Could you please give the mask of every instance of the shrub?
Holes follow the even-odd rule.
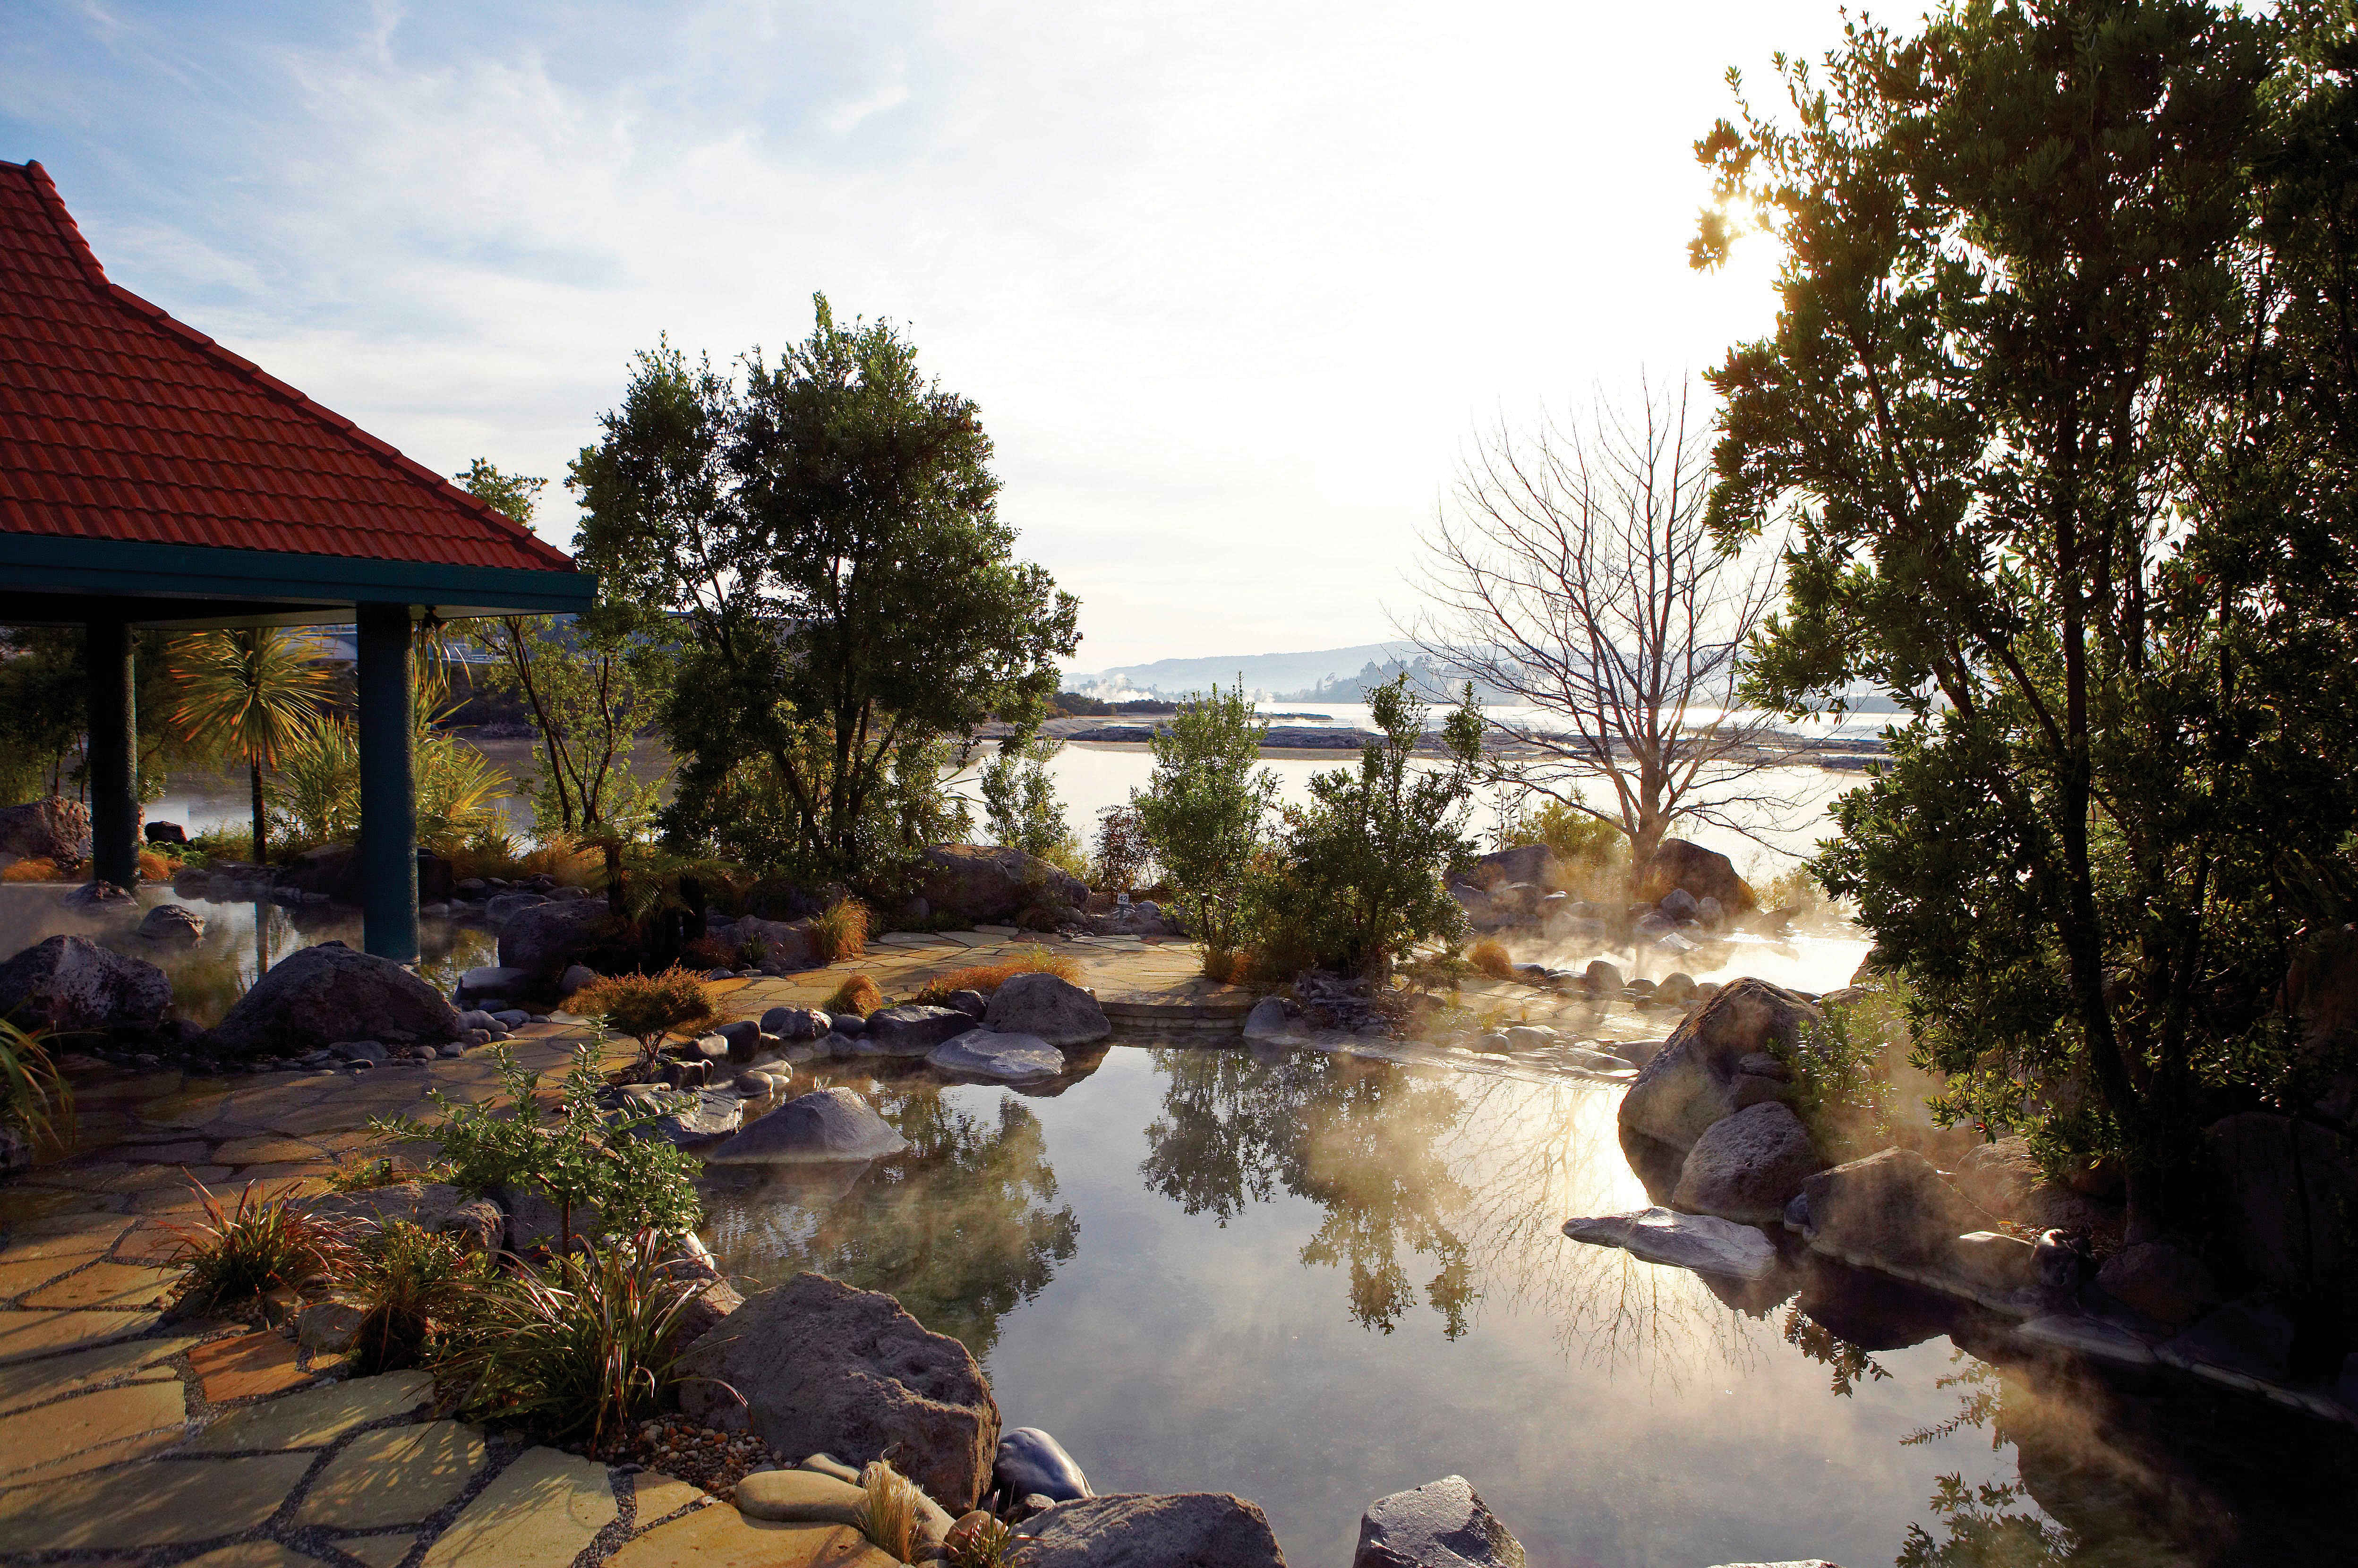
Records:
[[[253,839],[250,827],[233,826],[224,824],[202,830],[191,836],[183,849],[184,858],[242,862],[251,861],[253,855]]]
[[[1873,1152],[1890,1142],[1893,1089],[1885,1053],[1884,1030],[1896,1022],[1905,1037],[1905,1021],[1890,1000],[1873,995],[1853,1007],[1827,1007],[1822,1022],[1804,1025],[1791,1044],[1772,1044],[1773,1053],[1793,1072],[1792,1105],[1823,1154],[1836,1162]]]
[[[1142,833],[1173,884],[1188,929],[1203,943],[1207,966],[1239,945],[1248,872],[1264,839],[1265,819],[1279,786],[1273,771],[1257,767],[1265,725],[1239,687],[1225,693],[1215,684],[1208,697],[1192,697],[1151,741],[1155,767],[1149,788],[1131,796]]]
[[[467,1314],[487,1272],[483,1263],[470,1254],[460,1238],[428,1231],[406,1221],[393,1220],[364,1238],[340,1280],[342,1292],[362,1307],[362,1316],[352,1345],[359,1372],[369,1374],[416,1365],[427,1357],[430,1344],[453,1331]]]
[[[176,1239],[168,1261],[182,1271],[182,1302],[194,1305],[237,1307],[276,1289],[297,1286],[316,1276],[337,1271],[352,1256],[349,1228],[338,1222],[312,1216],[292,1203],[293,1189],[272,1197],[261,1183],[247,1182],[233,1208],[226,1211],[210,1189],[191,1179],[204,1212],[201,1220],[167,1227]]]
[[[633,974],[600,977],[566,1000],[565,1010],[600,1023],[639,1042],[643,1063],[653,1063],[667,1033],[703,1029],[719,1016],[708,982],[697,972],[675,966],[653,976]]]
[[[0,1019],[0,1117],[21,1127],[36,1142],[62,1143],[73,1124],[72,1091],[47,1047],[45,1031],[27,1031],[7,1020]]]
[[[995,964],[964,967],[933,978],[912,998],[916,1002],[940,1006],[951,993],[968,989],[989,997],[1014,975],[1036,972],[1050,973],[1068,982],[1077,981],[1080,971],[1077,962],[1068,957],[1054,954],[1042,947],[1020,949],[1007,959]]]
[[[0,871],[0,881],[12,882],[50,881],[62,880],[61,870],[55,861],[46,858],[29,857],[16,861]]]
[[[1138,807],[1126,804],[1108,806],[1100,809],[1091,869],[1086,879],[1093,887],[1117,892],[1133,890],[1152,861],[1152,849],[1146,838]]]
[[[865,955],[870,927],[870,911],[859,900],[847,896],[835,902],[812,920],[812,936],[822,965]]]
[[[170,881],[178,870],[179,863],[153,849],[142,849],[137,856],[137,875],[142,881],[163,882]]]
[[[885,1006],[884,998],[871,977],[862,973],[847,978],[823,1005],[823,1010],[830,1014],[855,1013],[863,1018]]]
[[[736,948],[708,934],[683,944],[680,956],[686,964],[697,969],[708,970],[718,968],[735,968]]]
[[[561,1256],[546,1274],[525,1269],[485,1292],[465,1338],[438,1361],[435,1370],[445,1382],[466,1389],[460,1410],[471,1420],[521,1422],[556,1439],[585,1433],[593,1455],[638,1420],[654,1413],[679,1379],[677,1340],[684,1311],[705,1287],[701,1278],[673,1278],[660,1237],[649,1229],[582,1253]]]
[[[860,1508],[860,1530],[871,1543],[897,1562],[905,1563],[912,1559],[916,1543],[915,1530],[918,1514],[917,1487],[886,1462],[873,1460],[861,1470],[861,1484],[865,1496]]]
[[[536,1193],[559,1207],[559,1250],[571,1249],[575,1210],[590,1209],[669,1235],[692,1230],[701,1211],[693,1184],[694,1159],[661,1138],[635,1136],[654,1116],[605,1117],[599,1099],[604,1085],[596,1069],[594,1047],[580,1047],[559,1088],[557,1114],[552,1120],[535,1094],[537,1076],[521,1070],[504,1046],[494,1048],[494,1061],[508,1095],[504,1115],[495,1104],[458,1104],[438,1088],[427,1096],[443,1117],[431,1124],[404,1115],[375,1119],[370,1129],[387,1139],[430,1141],[459,1187],[478,1196],[511,1184]]]
[[[1090,881],[1091,867],[1089,859],[1077,838],[1068,832],[1061,838],[1033,851],[1044,862],[1087,884]]]
[[[1475,943],[1468,955],[1468,960],[1476,969],[1491,978],[1500,979],[1513,979],[1515,972],[1513,962],[1504,944],[1495,938],[1486,938]]]

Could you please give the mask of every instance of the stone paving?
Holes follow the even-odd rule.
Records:
[[[421,1162],[427,1150],[382,1144],[365,1128],[375,1116],[430,1113],[429,1087],[468,1102],[502,1092],[489,1050],[426,1065],[203,1077],[76,1072],[77,1140],[71,1152],[0,1185],[0,1563],[255,1568],[590,1567],[889,1568],[890,1560],[845,1526],[752,1519],[687,1482],[629,1465],[611,1466],[435,1415],[428,1379],[413,1371],[350,1378],[341,1358],[303,1350],[281,1333],[240,1323],[165,1320],[173,1227],[201,1217],[193,1177],[228,1204],[250,1181],[304,1196],[328,1191],[331,1176],[391,1152]],[[716,983],[730,1017],[823,1000],[849,972],[865,971],[893,995],[912,993],[934,974],[1040,943],[1004,929],[880,941],[866,957],[792,977]],[[1238,1017],[1250,994],[1201,981],[1190,946],[1119,940],[1053,945],[1079,961],[1085,983],[1109,1000],[1169,1006],[1177,1023]],[[522,1029],[507,1044],[522,1065],[553,1078],[590,1032],[561,1022]],[[611,1067],[633,1054],[628,1042],[610,1042],[602,1058]]]

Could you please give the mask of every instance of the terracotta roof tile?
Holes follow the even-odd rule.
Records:
[[[530,570],[569,570],[570,559],[502,514],[129,291],[108,282],[40,164],[0,164],[0,532]]]

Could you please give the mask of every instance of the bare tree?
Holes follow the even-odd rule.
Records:
[[[1708,824],[1751,835],[1790,806],[1764,773],[1792,754],[1766,714],[1739,712],[1740,654],[1777,597],[1774,563],[1723,556],[1704,524],[1711,481],[1708,421],[1693,416],[1687,392],[1660,396],[1643,387],[1634,416],[1600,398],[1585,422],[1542,419],[1525,430],[1501,424],[1475,445],[1427,538],[1426,610],[1403,630],[1452,681],[1487,688],[1490,726],[1504,744],[1487,753],[1487,779],[1561,802],[1621,828],[1640,865],[1682,820]]]

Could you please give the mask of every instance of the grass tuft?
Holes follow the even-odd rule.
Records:
[[[860,1509],[860,1530],[873,1545],[899,1563],[909,1563],[916,1547],[917,1487],[887,1463],[874,1460],[862,1468],[860,1482],[866,1496]]]
[[[1018,1560],[1014,1528],[1004,1520],[990,1516],[969,1521],[963,1520],[953,1529],[944,1544],[951,1568],[1008,1568]]]
[[[872,978],[863,972],[848,977],[823,1005],[823,1010],[830,1014],[856,1013],[863,1018],[883,1007],[884,998]]]
[[[871,914],[864,903],[848,896],[838,901],[811,920],[811,932],[820,964],[830,964],[841,959],[864,956],[871,929]]]
[[[46,1044],[46,1031],[27,1031],[9,1020],[0,1019],[0,1116],[22,1127],[34,1142],[62,1146],[70,1135],[74,1121],[72,1091]]]
[[[362,1307],[363,1315],[352,1345],[358,1371],[370,1374],[417,1365],[432,1342],[451,1331],[473,1304],[486,1271],[457,1237],[427,1231],[407,1221],[392,1220],[365,1238],[344,1273],[342,1292]]]
[[[182,1271],[182,1302],[219,1308],[236,1308],[275,1289],[295,1287],[318,1275],[335,1273],[353,1257],[348,1226],[314,1216],[293,1205],[293,1188],[273,1197],[259,1182],[247,1182],[233,1208],[226,1209],[208,1187],[191,1178],[204,1214],[200,1220],[167,1227],[176,1238],[169,1262]]]
[[[1500,979],[1512,979],[1516,972],[1510,955],[1503,943],[1495,938],[1486,938],[1476,943],[1468,953],[1468,960],[1475,969],[1490,978]]]
[[[1081,973],[1076,960],[1037,946],[1018,950],[1004,960],[993,964],[964,967],[933,978],[915,994],[914,1001],[940,1006],[952,992],[969,989],[989,997],[1015,975],[1036,972],[1052,974],[1068,982],[1076,982]]]
[[[28,857],[17,860],[0,871],[0,881],[17,882],[50,881],[63,880],[60,869],[53,860],[38,857]]]

